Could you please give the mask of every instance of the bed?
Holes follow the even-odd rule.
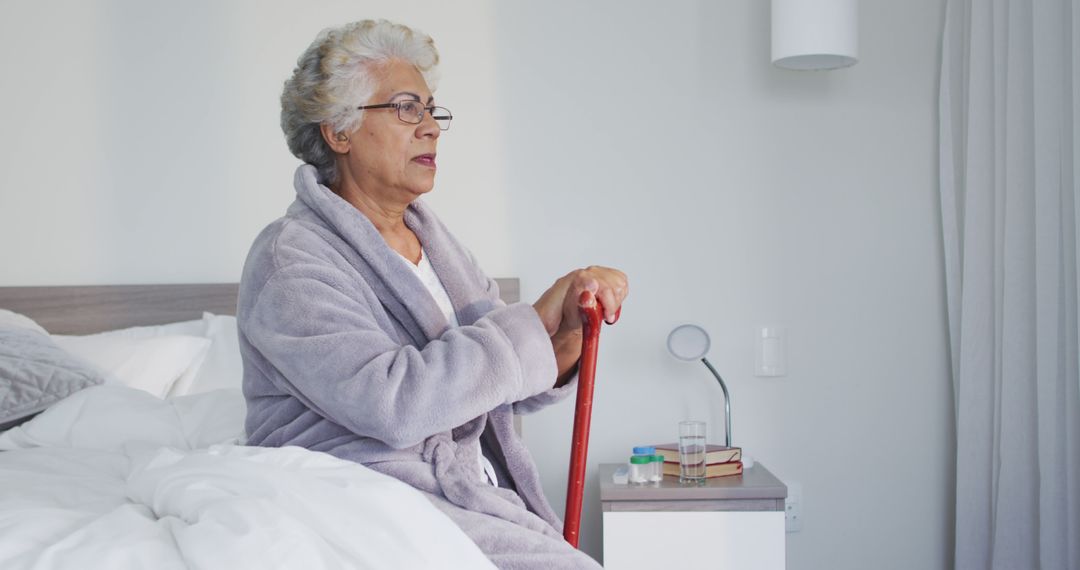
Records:
[[[16,402],[0,420],[0,568],[492,568],[477,547],[447,518],[411,487],[356,464],[299,448],[265,448],[244,446],[244,412],[235,324],[236,284],[195,284],[68,287],[0,287],[0,402]],[[500,290],[506,302],[518,301],[517,279],[500,279]]]

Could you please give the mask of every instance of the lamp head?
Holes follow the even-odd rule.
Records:
[[[731,448],[731,422],[730,397],[725,381],[705,357],[711,345],[709,334],[700,326],[692,324],[683,324],[673,329],[669,334],[667,341],[667,348],[672,355],[680,360],[687,361],[701,360],[720,385],[724,396],[726,430],[725,437],[726,445]]]
[[[689,361],[700,360],[707,354],[711,343],[709,335],[702,327],[692,324],[684,324],[674,328],[669,334],[667,341],[667,348],[672,355],[680,360]]]

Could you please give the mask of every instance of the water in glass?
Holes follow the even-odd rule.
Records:
[[[680,437],[679,444],[680,466],[680,482],[699,482],[704,480],[706,472],[706,439],[704,435],[686,435]]]

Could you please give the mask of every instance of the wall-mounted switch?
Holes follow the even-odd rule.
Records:
[[[756,329],[755,356],[755,376],[768,377],[785,376],[787,372],[787,327],[767,326],[761,326]]]

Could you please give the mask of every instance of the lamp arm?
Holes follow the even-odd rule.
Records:
[[[725,403],[726,435],[726,447],[732,447],[732,424],[729,392],[723,379],[707,359],[704,356],[701,360],[707,367],[719,383],[724,395]]]

